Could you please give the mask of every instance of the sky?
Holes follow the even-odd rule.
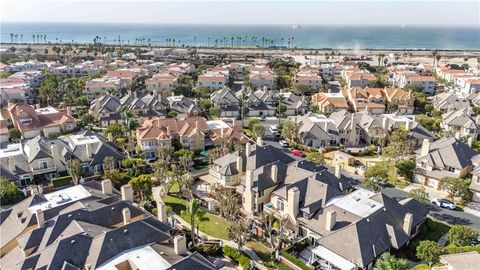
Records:
[[[113,23],[181,24],[296,24],[305,25],[309,24],[320,25],[415,25],[438,26],[465,26],[480,27],[480,1],[438,1],[432,0],[416,1],[412,0],[398,1],[300,1],[227,1],[197,1],[126,0],[0,0],[0,22],[58,22]]]

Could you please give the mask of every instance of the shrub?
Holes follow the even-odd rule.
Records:
[[[476,251],[480,253],[480,245],[474,246],[460,246],[462,247],[452,246],[451,245],[444,248],[444,252],[448,254],[453,254],[467,252]]]
[[[222,249],[223,253],[241,266],[245,269],[248,269],[250,265],[250,258],[246,256],[245,256],[234,248],[228,246],[224,246]]]
[[[55,188],[63,186],[69,185],[72,179],[72,177],[70,176],[65,176],[63,177],[59,177],[51,179],[51,182],[52,184]]]
[[[5,205],[14,204],[20,201],[24,198],[24,196],[23,192],[19,190],[15,183],[11,182],[6,179],[2,177],[0,177],[0,203],[1,205]]]
[[[198,252],[204,255],[210,256],[214,256],[221,255],[223,251],[222,250],[218,244],[204,244],[200,246],[196,246],[195,249]]]

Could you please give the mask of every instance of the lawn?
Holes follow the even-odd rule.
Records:
[[[198,224],[200,231],[209,235],[216,238],[228,239],[227,229],[228,227],[228,222],[223,218],[213,214],[207,212],[203,220]],[[174,212],[187,222],[190,223],[190,216],[182,213],[186,209],[187,201],[183,199],[168,195],[163,197],[163,200],[167,206],[171,207]]]
[[[258,241],[248,241],[245,246],[249,248],[255,252],[262,260],[263,261],[267,261],[271,259],[271,255],[270,257],[271,252],[268,247],[267,247],[262,243]]]

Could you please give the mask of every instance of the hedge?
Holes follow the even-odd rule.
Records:
[[[51,182],[52,184],[55,188],[58,187],[69,185],[72,179],[72,177],[70,176],[65,176],[63,177],[59,177],[51,179]]]
[[[283,257],[300,268],[304,270],[311,270],[312,268],[304,263],[304,262],[293,255],[284,250],[283,249],[280,253]]]
[[[465,252],[476,251],[480,253],[480,245],[476,245],[478,246],[463,246],[459,247],[455,246],[448,246],[444,248],[444,252],[448,254],[462,253]]]
[[[224,246],[222,249],[223,253],[241,266],[244,268],[242,269],[249,269],[250,263],[250,258],[244,255],[235,249],[231,247],[227,246]]]

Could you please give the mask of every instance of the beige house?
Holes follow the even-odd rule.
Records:
[[[376,115],[385,113],[386,99],[383,93],[383,88],[372,88],[368,87],[362,88],[358,87],[354,87],[345,90],[347,98],[353,109],[355,112],[367,111],[372,114]]]
[[[344,97],[342,93],[325,93],[322,92],[312,95],[311,102],[313,104],[315,104],[319,106],[319,111],[325,114],[329,114],[343,110],[348,110],[349,108],[346,98]]]
[[[383,92],[389,104],[393,104],[399,109],[397,109],[400,114],[412,114],[414,110],[414,97],[412,97],[410,92],[405,91],[399,88],[385,88],[384,87]]]

